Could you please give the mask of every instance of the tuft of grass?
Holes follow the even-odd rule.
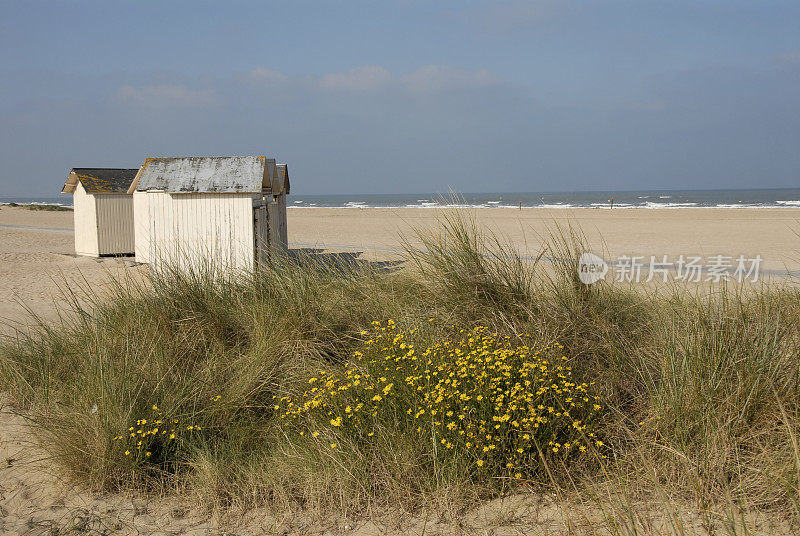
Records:
[[[603,281],[587,288],[577,280],[576,258],[589,247],[579,229],[558,227],[541,242],[541,253],[530,259],[458,212],[445,214],[438,230],[406,241],[408,268],[389,274],[365,265],[326,265],[311,257],[278,260],[253,274],[232,274],[206,267],[192,271],[161,269],[144,280],[120,279],[102,296],[88,288],[70,291],[71,308],[56,325],[44,324],[0,346],[0,384],[29,417],[42,446],[73,481],[103,490],[190,490],[212,508],[265,507],[348,514],[382,507],[435,508],[457,516],[482,500],[510,493],[553,491],[572,522],[582,517],[602,523],[611,534],[715,532],[745,533],[756,525],[753,513],[766,513],[791,524],[800,520],[800,367],[800,291],[794,286],[767,285],[747,290],[723,286],[698,294],[677,287],[646,291]],[[567,394],[560,381],[593,386],[604,410],[576,440],[590,445],[589,432],[606,444],[583,459],[544,454],[554,438],[539,439],[527,453],[523,478],[509,478],[507,455],[518,435],[490,432],[500,455],[479,466],[472,450],[436,445],[414,416],[420,409],[445,409],[433,394],[437,385],[454,394],[453,378],[485,397],[488,404],[472,407],[469,423],[494,422],[508,402],[508,388],[482,381],[487,356],[505,352],[508,378],[515,378],[536,348],[557,348],[571,374],[552,383]],[[394,401],[376,410],[360,432],[331,425],[365,392],[331,390],[286,427],[287,403],[303,407],[317,396],[308,392],[320,372],[341,380],[358,373],[388,379],[362,383],[374,390],[393,383]],[[419,376],[398,345],[410,344],[436,367]],[[373,321],[384,327],[389,319],[404,329],[401,339],[372,339]],[[495,342],[478,347],[468,341],[483,338],[487,332]],[[312,435],[324,431],[324,443]]]
[[[526,316],[528,306],[534,299],[534,278],[539,257],[531,262],[525,260],[511,244],[494,234],[479,228],[475,221],[462,212],[452,212],[441,215],[438,231],[432,233],[419,229],[414,233],[422,248],[413,246],[408,238],[404,238],[404,248],[410,262],[418,271],[429,292],[437,297],[428,298],[436,302],[438,307],[447,308],[459,321],[510,327]]]

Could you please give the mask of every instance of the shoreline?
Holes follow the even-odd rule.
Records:
[[[722,202],[711,204],[705,201],[647,201],[636,203],[618,201],[614,203],[599,202],[583,203],[560,202],[528,204],[505,204],[501,201],[495,201],[452,203],[419,199],[417,203],[391,204],[370,204],[366,201],[345,201],[339,204],[332,204],[293,199],[289,198],[287,209],[305,208],[310,209],[486,209],[519,210],[541,209],[546,210],[633,210],[637,209],[644,210],[711,209],[723,210],[728,209],[736,210],[751,209],[800,209],[800,200],[781,200],[761,202],[750,202],[740,201],[736,203]],[[69,199],[59,203],[53,199],[39,201],[33,200],[25,202],[7,201],[0,202],[0,207],[36,209],[43,210],[72,210],[74,206]],[[328,196],[298,196],[301,197],[316,198]],[[345,198],[358,196],[335,196]]]

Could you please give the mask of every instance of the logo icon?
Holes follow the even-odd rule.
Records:
[[[586,252],[578,258],[578,275],[581,282],[587,285],[590,285],[603,279],[608,272],[609,267],[604,259],[592,253]]]

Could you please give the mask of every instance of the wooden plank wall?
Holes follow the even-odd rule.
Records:
[[[150,224],[149,199],[150,193],[137,191],[132,194],[133,202],[133,219],[135,240],[135,250],[134,248],[136,262],[142,263],[146,263],[150,262]]]
[[[281,195],[275,200],[270,196],[266,196],[266,200],[253,210],[256,224],[256,245],[258,263],[267,263],[272,256],[284,254],[288,248],[288,239],[286,217],[286,195]]]
[[[286,195],[281,195],[276,198],[275,203],[271,203],[266,206],[269,213],[270,227],[270,241],[276,252],[288,249],[287,209],[286,199]]]
[[[254,263],[254,238],[252,196],[248,194],[181,194],[149,193],[149,261],[157,269],[166,264],[183,269],[200,269],[209,266],[222,270],[252,270]]]
[[[268,211],[265,205],[261,204],[254,210],[256,236],[255,245],[257,262],[262,265],[269,262],[270,248],[270,223]]]
[[[96,194],[95,199],[97,214],[98,249],[100,255],[128,255],[133,254],[135,249],[134,238],[133,199],[132,195],[126,194]]]
[[[93,195],[87,194],[82,185],[78,183],[73,194],[73,207],[75,248],[76,254],[95,257],[99,256],[97,218],[95,199]]]

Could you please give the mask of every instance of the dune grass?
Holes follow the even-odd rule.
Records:
[[[526,258],[458,213],[444,217],[439,234],[420,233],[421,248],[407,246],[407,269],[388,274],[367,265],[329,268],[308,258],[284,262],[253,274],[232,276],[206,270],[153,274],[145,281],[121,280],[101,296],[76,290],[61,323],[41,327],[0,346],[0,383],[31,420],[41,444],[70,478],[95,489],[166,491],[179,489],[214,507],[302,509],[324,512],[363,512],[374,507],[429,508],[458,513],[486,499],[521,492],[555,492],[565,505],[581,504],[611,534],[715,532],[748,533],[754,513],[765,513],[795,528],[800,512],[800,368],[800,293],[795,286],[767,286],[746,290],[722,286],[701,293],[670,287],[648,292],[602,282],[587,288],[576,279],[575,260],[586,244],[576,229],[556,229],[537,260]],[[697,515],[688,520],[676,505],[689,505]]]

